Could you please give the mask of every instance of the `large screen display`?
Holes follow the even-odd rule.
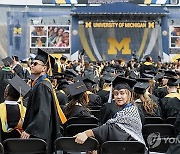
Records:
[[[68,25],[31,25],[30,28],[30,47],[31,53],[36,52],[37,50],[37,48],[41,48],[45,51],[51,53],[70,53],[70,48],[71,46],[70,41],[71,43],[70,30],[70,26]]]
[[[171,25],[169,28],[169,34],[170,38],[169,36],[169,42],[170,52],[171,54],[175,54],[180,53],[180,25]]]

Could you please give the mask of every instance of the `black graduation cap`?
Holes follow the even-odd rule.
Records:
[[[66,69],[65,71],[65,75],[72,75],[74,77],[78,76],[78,73],[72,69]]]
[[[149,80],[151,79],[147,78],[139,78],[135,80],[138,82],[149,83]]]
[[[29,91],[31,89],[30,86],[17,75],[16,75],[9,81],[9,85],[10,84],[23,96],[25,96]]]
[[[178,85],[180,82],[180,80],[175,78],[169,78],[167,84],[169,86],[178,86]]]
[[[134,86],[134,92],[141,94],[144,94],[146,90],[149,86],[149,83],[141,82],[137,82]]]
[[[161,72],[163,73],[160,73],[156,74],[155,79],[157,81],[158,81],[164,77],[165,73]]]
[[[51,68],[54,68],[55,60],[51,55],[44,51],[38,48],[38,52],[36,58],[35,56],[35,60],[39,60],[43,62],[44,64],[49,66],[50,68],[49,64],[49,60],[50,60]]]
[[[142,77],[145,78],[153,79],[154,77],[154,75],[145,73],[143,73]]]
[[[114,85],[112,86],[116,88],[117,86],[119,90],[122,89],[127,89],[131,91],[133,87],[136,83],[136,81],[132,79],[119,76],[118,76],[113,80],[112,84]]]
[[[167,78],[175,78],[173,77],[177,76],[176,72],[171,70],[167,70],[166,72],[165,70],[165,73],[164,77]]]
[[[129,77],[129,78],[134,79],[140,78],[139,77],[139,73],[138,72],[136,73],[135,71],[131,71]]]
[[[82,93],[86,91],[87,91],[86,85],[81,81],[77,82],[73,84],[68,85],[67,88],[71,96],[74,96]]]
[[[104,75],[102,78],[104,79],[105,83],[111,83],[115,78],[115,77],[108,75]]]
[[[83,79],[84,84],[88,87],[93,85],[97,83],[92,79],[85,77]]]
[[[62,60],[66,61],[67,57],[64,55],[62,55],[60,59],[61,60]]]
[[[11,59],[13,58],[7,57],[3,59],[2,58],[2,62],[3,62],[5,66],[11,66],[9,65],[13,64],[14,61]]]

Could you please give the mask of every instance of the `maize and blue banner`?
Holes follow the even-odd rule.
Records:
[[[7,12],[8,26],[8,55],[10,56],[17,55],[21,60],[27,58],[27,49],[28,51],[27,45],[27,41],[23,41],[26,40],[27,40],[27,28],[28,30],[27,23],[27,13],[25,12]]]
[[[162,57],[162,47],[160,27],[159,25],[155,25],[155,23],[151,22],[108,22],[104,23],[94,22],[86,22],[82,25],[79,25],[79,29],[78,32],[80,39],[81,44],[81,48],[85,49],[86,53],[90,60],[94,61],[98,61],[116,59],[123,59],[127,60],[135,57],[140,60],[146,55],[151,55],[154,61],[159,61],[158,57]]]

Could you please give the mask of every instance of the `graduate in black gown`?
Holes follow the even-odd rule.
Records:
[[[47,142],[48,148],[48,153],[52,153],[53,149],[53,145],[56,138],[61,136],[60,127],[60,123],[64,123],[66,122],[66,118],[59,105],[56,94],[52,87],[51,83],[47,77],[47,73],[49,69],[49,68],[53,67],[54,62],[54,58],[53,58],[45,52],[40,49],[38,49],[38,54],[35,58],[31,66],[31,73],[35,75],[37,77],[36,78],[33,83],[33,86],[31,90],[27,106],[27,109],[24,121],[23,128],[24,132],[21,134],[21,138],[27,139],[26,138],[34,137],[43,139]]]
[[[101,97],[98,95],[92,92],[94,92],[95,91],[93,87],[94,84],[95,86],[96,82],[92,81],[94,80],[89,77],[88,79],[88,77],[84,77],[83,80],[83,81],[86,86],[88,90],[86,92],[88,95],[89,100],[88,104],[89,108],[91,106],[101,106],[102,105],[101,102]]]
[[[146,117],[162,117],[162,114],[161,109],[158,103],[153,100],[150,96],[149,91],[148,93],[149,83],[147,82],[137,82],[134,87],[135,104],[136,104],[139,109],[143,111],[143,116]]]
[[[30,89],[30,87],[20,78],[16,75],[13,79],[9,81],[9,83],[6,87],[4,95],[5,99],[5,101],[4,102],[0,104],[0,129],[0,136],[1,142],[9,138],[18,138],[21,136],[23,121],[25,116],[26,108],[23,106],[23,102],[19,103],[18,100],[20,96],[20,95],[25,96],[28,92]],[[22,93],[20,92],[23,91]]]
[[[180,95],[177,91],[177,87],[179,83],[179,80],[178,80],[174,78],[170,78],[168,81],[167,86],[169,94],[166,95],[161,101],[161,106],[163,114],[163,118],[166,119],[169,117],[177,117],[177,116],[180,112]]]
[[[12,67],[13,61],[10,57],[5,57],[7,58],[2,59],[2,61],[4,64],[4,65],[0,71],[0,103],[4,102],[4,93],[5,87],[6,87],[8,83],[8,79],[12,79],[14,76],[15,75],[12,71]]]
[[[69,94],[68,98],[69,100],[68,104],[67,105],[64,110],[65,110],[65,114],[67,118],[68,119],[72,117],[91,117],[91,115],[88,109],[88,105],[87,103],[86,96],[85,92],[87,89],[85,85],[82,81],[78,81],[73,84],[68,85],[67,87]]]
[[[139,115],[137,107],[132,103],[131,102],[132,95],[130,86],[128,85],[132,85],[131,86],[135,84],[135,81],[124,78],[117,76],[113,82],[113,87],[114,87],[113,91],[113,95],[116,105],[118,105],[119,109],[117,113],[115,114],[113,118],[109,119],[106,123],[96,128],[90,129],[76,135],[75,142],[81,144],[85,142],[88,137],[95,137],[99,142],[101,144],[106,141],[123,141],[136,140],[145,145],[144,140],[142,134],[142,125],[140,115]]]

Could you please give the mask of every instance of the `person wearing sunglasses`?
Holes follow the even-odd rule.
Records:
[[[53,144],[56,138],[61,136],[60,128],[61,122],[60,124],[60,116],[58,110],[57,110],[59,106],[58,107],[59,101],[57,104],[57,98],[56,94],[55,94],[51,83],[49,79],[48,78],[48,71],[51,71],[54,65],[55,59],[45,52],[40,49],[38,49],[38,54],[31,65],[31,73],[35,76],[35,80],[33,81],[32,86],[31,92],[28,101],[27,106],[27,110],[24,121],[23,126],[23,130],[24,130],[21,135],[21,138],[26,139],[33,137],[40,138],[46,141],[46,142],[48,146],[48,153],[53,153]],[[66,119],[64,115],[64,117],[62,121],[62,123],[64,123]],[[63,112],[60,113],[63,115]]]

